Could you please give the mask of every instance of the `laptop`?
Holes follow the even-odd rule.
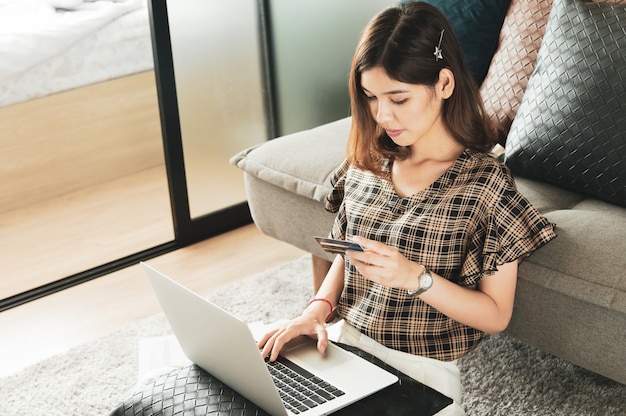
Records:
[[[185,355],[197,365],[272,415],[327,415],[397,382],[398,377],[359,357],[331,343],[324,354],[320,354],[316,347],[316,341],[308,337],[299,337],[284,347],[278,360],[274,363],[267,362],[262,358],[256,342],[248,325],[221,308],[186,288],[145,263],[140,264],[152,286],[167,319]],[[283,375],[275,374],[283,370],[296,372],[295,381]],[[306,390],[299,394],[295,382],[301,382],[306,385]],[[311,384],[322,385],[315,388]]]

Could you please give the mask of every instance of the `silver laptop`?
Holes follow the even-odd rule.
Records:
[[[323,355],[317,351],[315,341],[307,337],[298,338],[284,348],[280,359],[275,363],[268,363],[262,358],[254,338],[247,324],[144,263],[140,263],[152,286],[171,327],[183,350],[189,359],[209,373],[272,415],[323,415],[331,413],[398,381],[396,376],[357,356],[331,343]],[[279,376],[284,381],[274,381],[273,374],[286,368],[300,374],[294,378],[307,385],[304,395],[291,392],[293,382]],[[321,378],[324,391],[310,385],[317,383]]]

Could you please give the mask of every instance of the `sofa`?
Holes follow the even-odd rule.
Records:
[[[626,3],[589,2],[580,0],[510,0],[500,16],[492,17],[484,9],[479,13],[461,13],[466,17],[474,14],[497,22],[495,33],[479,50],[487,53],[485,71],[476,71],[476,78],[488,113],[498,134],[501,157],[513,173],[518,188],[556,227],[558,237],[538,250],[520,264],[514,312],[506,333],[514,338],[601,375],[626,384],[626,106],[626,36],[623,25],[626,20]],[[235,155],[230,162],[243,170],[248,202],[253,220],[263,233],[296,246],[312,254],[314,268],[323,268],[332,257],[322,251],[312,236],[328,234],[335,216],[324,209],[325,198],[330,191],[330,177],[345,157],[345,147],[351,121],[349,115],[332,122],[271,140]],[[479,31],[484,22],[452,21],[455,31]],[[461,0],[466,8],[494,2]]]

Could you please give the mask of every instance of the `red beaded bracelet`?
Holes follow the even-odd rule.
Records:
[[[314,298],[309,302],[309,306],[310,305],[315,302],[318,301],[326,302],[330,308],[330,311],[325,320],[325,322],[329,322],[332,316],[334,309],[331,302],[327,299],[323,298]]]

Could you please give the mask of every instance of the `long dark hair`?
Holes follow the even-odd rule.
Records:
[[[464,61],[463,53],[450,25],[444,15],[434,6],[421,2],[408,2],[385,9],[366,26],[355,52],[350,71],[349,88],[351,103],[352,123],[347,150],[349,161],[359,168],[366,169],[378,174],[382,174],[381,161],[408,158],[411,148],[396,145],[377,124],[370,112],[370,108],[361,86],[361,73],[379,66],[393,79],[403,83],[423,85],[433,87],[438,82],[441,69],[446,68],[451,70],[456,81],[453,95],[445,101],[442,108],[443,123],[455,139],[468,148],[484,151],[490,150],[496,141],[485,113],[479,90]],[[435,48],[440,42],[443,59],[436,59]]]

